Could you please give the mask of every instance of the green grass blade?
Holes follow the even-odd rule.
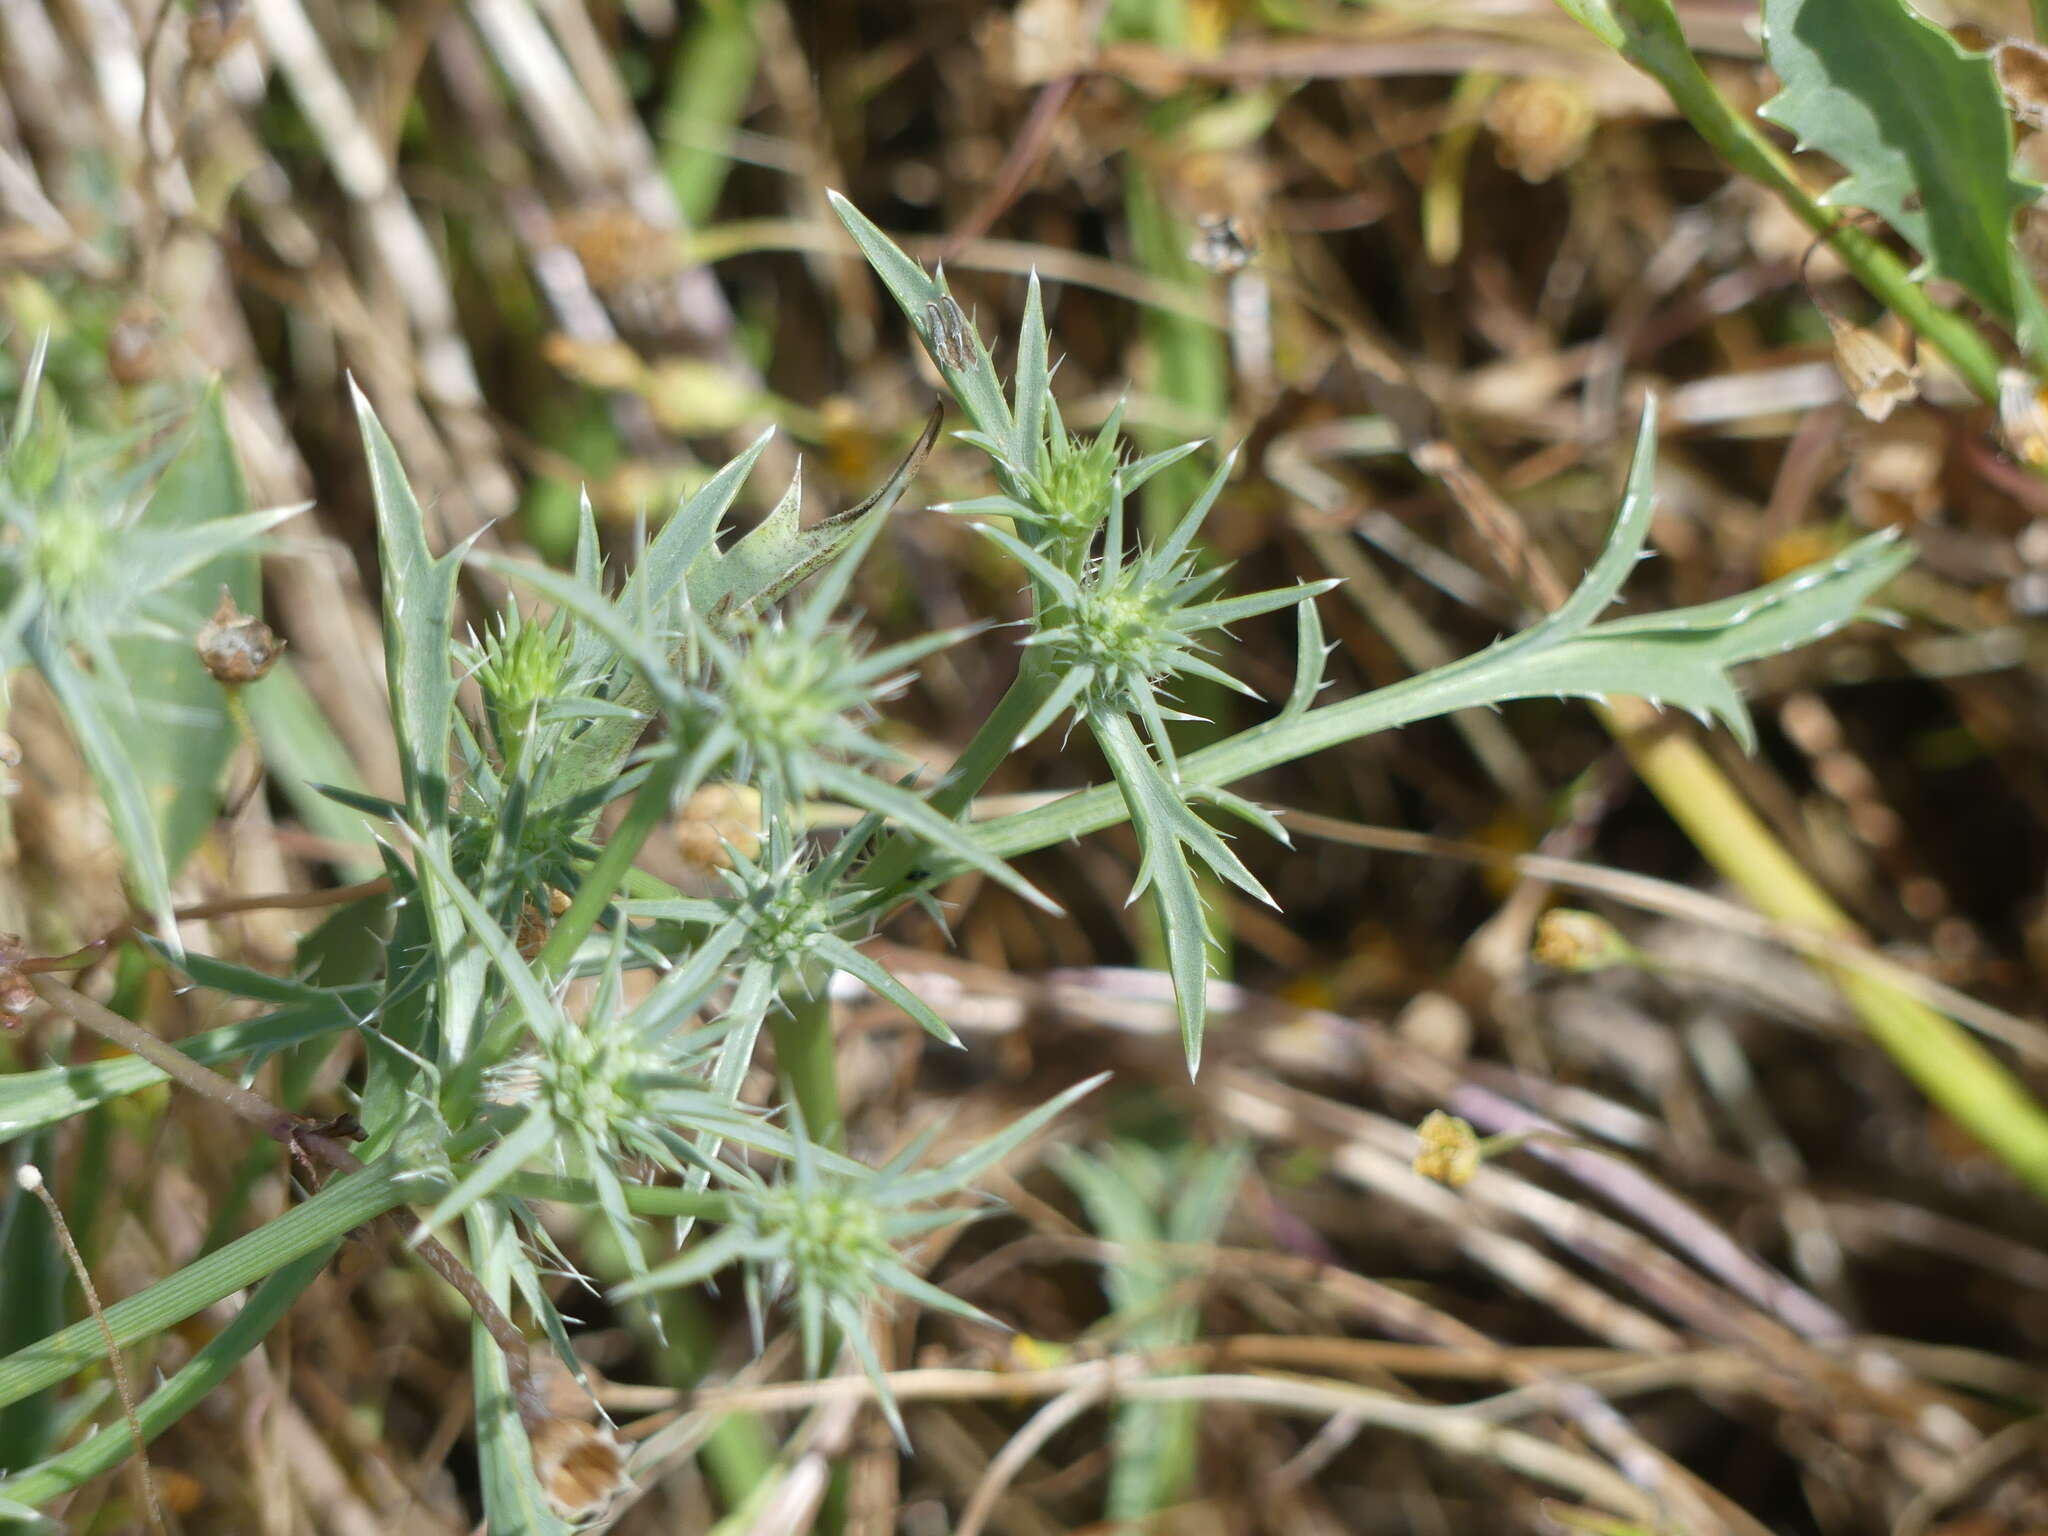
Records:
[[[270,1273],[230,1322],[138,1407],[136,1416],[144,1442],[153,1440],[198,1405],[222,1383],[237,1364],[271,1332],[330,1260],[337,1244],[328,1243]],[[66,1452],[0,1482],[0,1497],[33,1507],[45,1504],[116,1468],[133,1452],[133,1441],[125,1425],[116,1420]]]
[[[342,1236],[402,1202],[413,1179],[389,1162],[336,1178],[320,1192],[264,1226],[195,1261],[143,1291],[105,1308],[105,1323],[121,1348],[161,1333],[211,1305],[315,1251],[325,1251]],[[0,1360],[0,1407],[66,1379],[104,1357],[104,1339],[99,1322],[88,1317]]]

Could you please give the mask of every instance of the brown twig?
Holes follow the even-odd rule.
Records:
[[[176,908],[172,915],[176,922],[194,921],[258,910],[309,909],[343,904],[390,892],[391,884],[387,876],[367,881],[318,891],[265,893],[217,899]],[[63,955],[25,958],[16,967],[25,974],[80,969],[139,932],[136,919],[130,918],[99,938]]]

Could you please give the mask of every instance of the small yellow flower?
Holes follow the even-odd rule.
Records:
[[[1420,1145],[1411,1165],[1417,1174],[1454,1189],[1462,1188],[1477,1174],[1482,1162],[1480,1144],[1474,1128],[1462,1119],[1436,1109],[1427,1116],[1416,1129]]]
[[[1609,922],[1595,914],[1581,910],[1560,908],[1545,912],[1538,925],[1530,955],[1539,963],[1559,970],[1582,973],[1599,971],[1635,960],[1636,951]]]

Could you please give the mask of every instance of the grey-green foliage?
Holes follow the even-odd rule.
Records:
[[[893,476],[862,506],[804,529],[796,484],[744,538],[720,539],[762,445],[744,452],[667,519],[629,570],[608,573],[588,506],[568,571],[461,550],[433,553],[419,502],[366,399],[357,398],[377,511],[394,742],[405,773],[403,799],[389,804],[338,784],[323,792],[383,828],[391,926],[365,925],[353,964],[307,949],[301,979],[286,981],[163,948],[201,990],[262,1003],[264,1016],[192,1040],[192,1057],[227,1068],[356,1030],[366,1043],[364,1172],[334,1179],[284,1215],[111,1309],[116,1337],[129,1344],[270,1273],[292,1278],[262,1294],[280,1312],[316,1257],[368,1217],[403,1201],[439,1230],[461,1219],[489,1290],[566,1359],[570,1340],[552,1279],[575,1268],[535,1202],[568,1199],[618,1260],[616,1295],[629,1303],[736,1268],[762,1327],[779,1306],[794,1321],[814,1370],[842,1350],[873,1374],[872,1311],[891,1297],[961,1311],[917,1275],[902,1246],[964,1215],[957,1197],[977,1175],[1068,1106],[1084,1084],[941,1168],[921,1168],[922,1145],[877,1169],[807,1135],[797,1102],[835,1106],[818,1050],[785,1054],[787,1114],[747,1107],[739,1096],[763,1026],[830,1027],[816,1000],[837,972],[859,979],[950,1045],[945,1019],[859,947],[891,913],[969,868],[1045,906],[1008,860],[1128,818],[1144,851],[1132,894],[1151,893],[1162,920],[1191,1070],[1200,1050],[1208,958],[1196,866],[1264,894],[1206,814],[1217,808],[1277,836],[1277,823],[1228,787],[1250,773],[1416,719],[1514,697],[1642,694],[1749,731],[1728,667],[1844,624],[1908,554],[1878,539],[1753,594],[1676,612],[1605,620],[1648,530],[1655,424],[1647,416],[1611,542],[1568,605],[1537,626],[1457,664],[1364,697],[1319,704],[1325,653],[1311,585],[1238,596],[1193,557],[1205,518],[1229,489],[1227,456],[1161,539],[1132,538],[1125,498],[1197,445],[1127,460],[1115,417],[1089,439],[1070,434],[1054,399],[1041,293],[1032,281],[1007,392],[984,343],[935,280],[842,202],[840,215],[936,360],[993,475],[994,491],[952,510],[981,518],[1033,597],[1018,680],[938,784],[893,749],[879,716],[925,657],[971,629],[878,645],[850,609],[857,567],[875,547],[937,431],[937,415]],[[1177,680],[1240,686],[1208,647],[1227,624],[1292,607],[1300,640],[1293,689],[1265,721],[1194,753],[1175,744]],[[721,890],[685,896],[634,868],[640,847],[698,789],[723,781],[759,797],[761,835],[733,837]],[[1104,749],[1111,780],[1021,815],[977,823],[968,804],[1018,740],[1078,722]],[[546,1528],[525,1463],[526,1430],[489,1329],[477,1328],[478,1417],[493,1530]],[[241,514],[165,534],[141,572],[119,550],[85,566],[103,600],[144,628],[163,580],[246,544],[269,520]],[[0,1135],[45,1127],[160,1078],[156,1068],[120,1061],[0,1081]],[[34,658],[119,675],[16,542],[6,636]],[[98,1357],[89,1321],[0,1358],[0,1408],[57,1383]],[[455,578],[462,559],[486,561],[549,611],[493,615],[477,634],[455,633]],[[122,1453],[109,1425],[78,1448],[0,1483],[0,1497],[43,1503]],[[255,1337],[241,1330],[149,1398],[145,1422],[167,1423]],[[9,492],[53,483],[17,428]],[[821,798],[858,813],[837,835],[802,832]],[[459,705],[464,672],[482,696],[475,718]]]
[[[1643,549],[1652,508],[1655,412],[1645,411],[1626,495],[1604,552],[1567,604],[1538,624],[1482,653],[1366,698],[1311,708],[1321,685],[1321,641],[1312,601],[1328,582],[1220,600],[1209,593],[1223,572],[1198,570],[1189,553],[1232,468],[1228,457],[1167,537],[1128,552],[1122,505],[1130,489],[1193,446],[1123,466],[1112,444],[1116,420],[1092,443],[1068,437],[1051,394],[1039,284],[1032,276],[1018,342],[1014,399],[1007,402],[985,345],[935,333],[951,297],[843,198],[833,206],[931,352],[973,428],[960,435],[989,456],[999,492],[950,509],[1009,520],[988,530],[1029,581],[1035,605],[1026,645],[1055,654],[1059,664],[1024,671],[1018,708],[997,715],[1027,738],[1070,708],[1085,722],[1111,765],[1120,812],[1135,824],[1143,856],[1131,896],[1151,890],[1167,947],[1189,1070],[1198,1066],[1205,1013],[1208,940],[1194,860],[1261,900],[1266,892],[1194,807],[1206,801],[1285,839],[1276,822],[1225,787],[1234,779],[1326,746],[1463,707],[1537,696],[1640,696],[1726,722],[1749,746],[1753,733],[1729,666],[1810,641],[1856,616],[1864,599],[1911,556],[1891,539],[1874,535],[1825,563],[1720,604],[1599,623]],[[1172,744],[1174,681],[1191,676],[1251,691],[1207,660],[1200,636],[1232,622],[1292,605],[1299,611],[1301,668],[1292,697],[1275,719],[1183,759]],[[990,845],[1007,853],[1118,818],[1101,789],[987,829]],[[994,766],[971,746],[961,764]]]
[[[194,637],[224,588],[249,612],[257,608],[255,542],[297,509],[253,512],[228,436],[219,390],[210,391],[170,450],[141,451],[118,437],[74,428],[42,382],[43,345],[39,343],[15,402],[12,423],[0,451],[0,670],[34,665],[61,706],[106,808],[138,899],[170,938],[171,880],[214,816],[220,780],[237,737],[219,688],[196,656]]]

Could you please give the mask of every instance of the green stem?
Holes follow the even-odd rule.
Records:
[[[817,976],[809,993],[785,998],[785,1007],[771,1009],[768,1021],[787,1092],[802,1114],[809,1139],[819,1145],[836,1148],[843,1143],[844,1124],[838,1089],[831,1003],[824,976]]]
[[[748,1412],[724,1416],[706,1434],[698,1452],[729,1509],[744,1506],[775,1472],[777,1442],[760,1416]],[[656,1298],[666,1339],[655,1346],[660,1380],[681,1390],[699,1384],[715,1366],[719,1356],[720,1332],[694,1290],[665,1290]]]
[[[701,1219],[722,1222],[730,1219],[731,1199],[727,1195],[627,1182],[621,1185],[626,1207],[635,1214],[661,1218]],[[591,1181],[521,1171],[508,1178],[501,1187],[506,1195],[514,1198],[560,1202],[587,1210],[596,1208],[597,1190]]]
[[[703,224],[713,211],[733,160],[725,143],[744,112],[756,78],[759,54],[750,13],[752,0],[714,1],[699,7],[699,16],[678,53],[661,109],[658,137],[663,146],[661,164],[689,229]]]
[[[1626,58],[1657,80],[1696,130],[1729,165],[1777,193],[1800,220],[1830,243],[1844,264],[1866,289],[1947,358],[1980,399],[1995,404],[2000,360],[1996,350],[1968,320],[1935,304],[1910,276],[1904,264],[1870,235],[1846,223],[1840,211],[1823,208],[1801,183],[1791,163],[1751,120],[1737,113],[1711,82],[1686,43],[1670,0],[1614,0],[1607,17],[1619,27],[1619,37],[1582,14],[1592,30],[1620,48]],[[1566,0],[1565,8],[1578,15],[1585,0]],[[2048,0],[2033,0],[2037,18],[2048,5]]]
[[[1875,978],[1833,972],[1874,1037],[1924,1092],[2042,1196],[2048,1199],[2048,1113],[1995,1058],[1946,1018]],[[1779,847],[1718,774],[1697,772],[1705,757],[1689,739],[1667,735],[1633,752],[1640,773],[1706,854],[1773,917],[1835,934],[1844,931],[1848,921]],[[1494,659],[1484,654],[1368,695],[1271,721],[1181,759],[1182,781],[1189,788],[1224,785],[1370,734],[1502,697]],[[1007,860],[1122,822],[1128,813],[1113,783],[989,823],[981,829],[984,848]],[[961,871],[955,861],[941,860],[928,877],[933,885]]]
[[[2048,0],[2032,0],[2030,5],[2033,28],[2037,40],[2048,44]]]
[[[958,758],[946,781],[929,797],[932,808],[942,816],[957,817],[964,812],[1004,761],[1015,751],[1017,735],[1030,720],[1051,689],[1055,679],[1037,649],[1025,650],[1013,683]],[[910,875],[925,846],[917,839],[896,832],[888,833],[862,871],[862,883],[873,890],[887,894],[893,903],[897,885]]]
[[[631,872],[633,863],[652,831],[668,816],[685,770],[685,757],[678,744],[671,743],[655,763],[614,833],[580,881],[574,899],[555,924],[534,963],[535,974],[544,984],[565,974],[576,953]]]
[[[1832,936],[1857,936],[1853,922],[1783,847],[1695,741],[1663,731],[1645,707],[1605,712],[1640,776],[1702,853],[1766,915],[1786,924]],[[1948,1018],[1886,981],[1862,971],[1816,962],[1817,966],[1837,986],[1880,1046],[1929,1098],[2020,1175],[2038,1193],[2048,1198],[2048,1113],[1995,1057]]]

